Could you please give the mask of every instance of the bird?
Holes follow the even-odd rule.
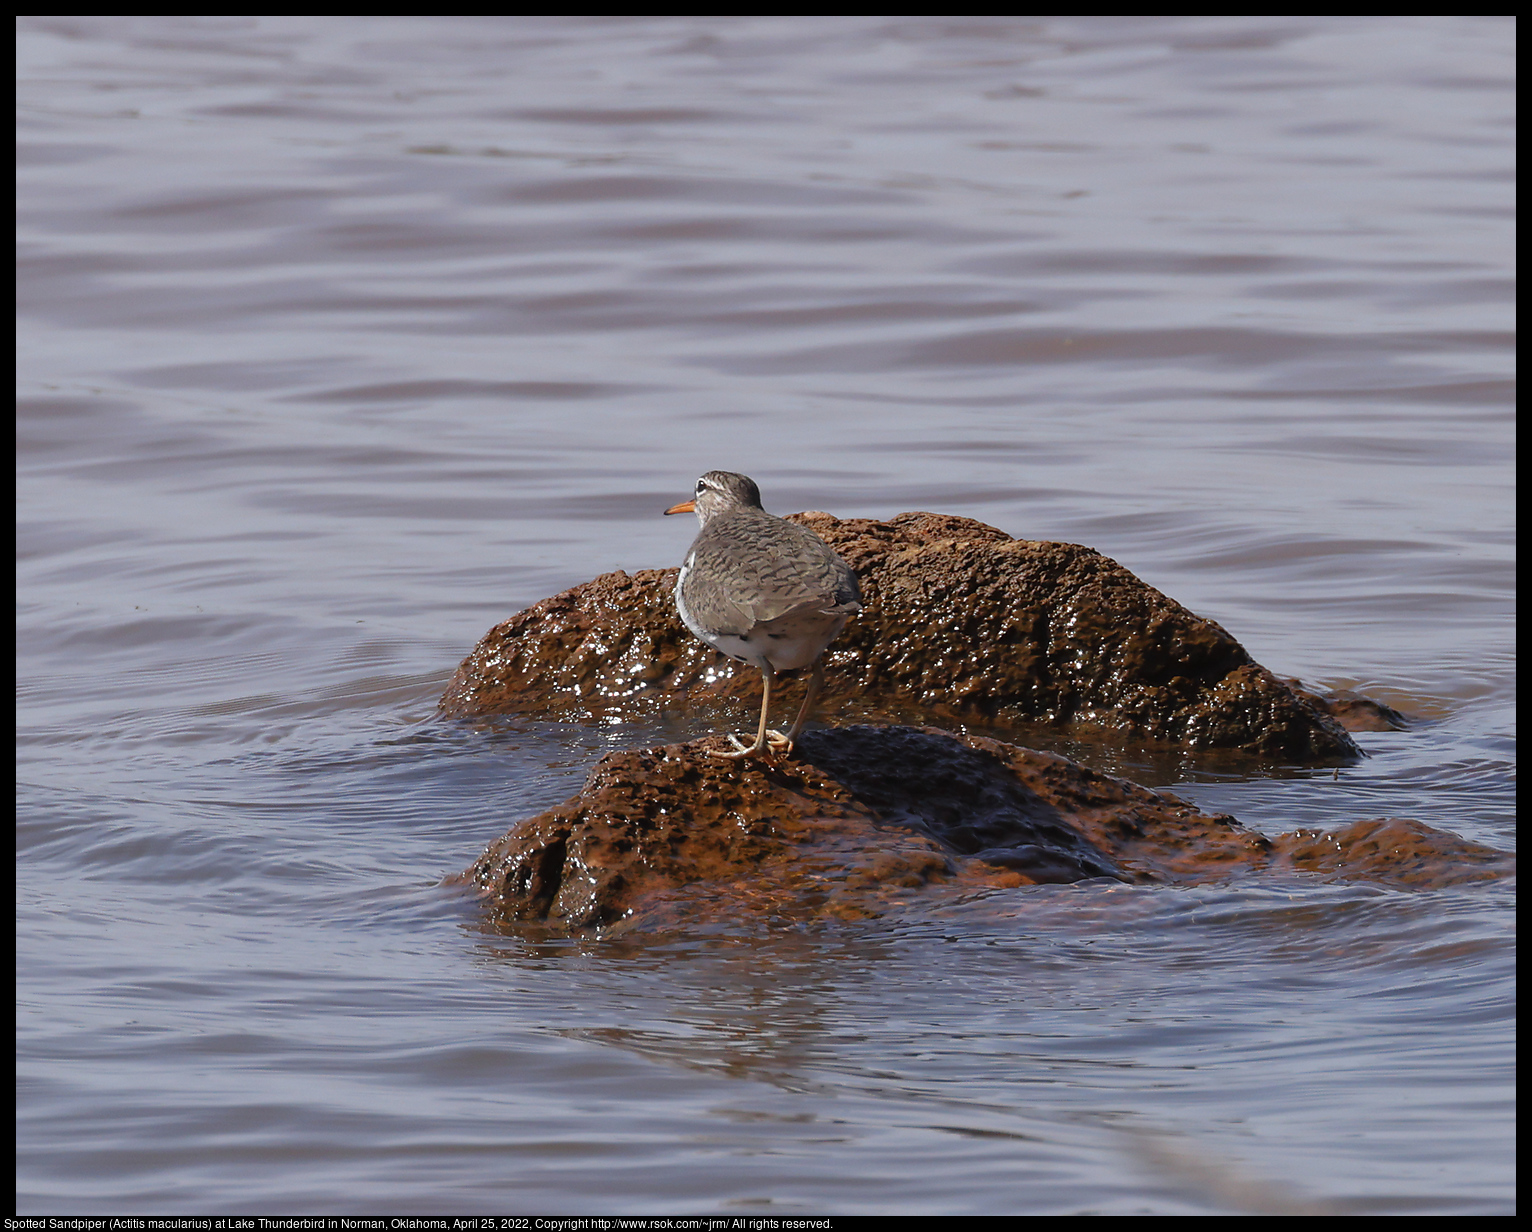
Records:
[[[663,511],[668,515],[695,511],[701,527],[680,569],[674,594],[677,610],[684,624],[698,639],[736,660],[756,666],[762,672],[763,696],[756,738],[749,746],[730,733],[734,752],[715,752],[715,757],[738,758],[792,751],[824,682],[821,657],[851,616],[862,609],[857,575],[819,536],[807,528],[765,512],[756,483],[742,474],[712,470],[699,477],[693,498]],[[767,728],[774,674],[810,665],[814,668],[808,690],[792,726],[786,734]]]

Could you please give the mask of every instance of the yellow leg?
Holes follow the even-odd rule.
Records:
[[[754,744],[747,746],[732,734],[728,735],[730,742],[734,744],[737,752],[712,752],[712,755],[725,758],[740,758],[753,755],[767,749],[767,726],[773,679],[774,674],[769,665],[762,665],[763,697],[757,735]]]
[[[814,703],[823,685],[824,677],[822,662],[816,659],[813,665],[813,673],[805,697],[792,726],[784,739],[786,747],[779,751],[790,751],[800,734],[807,720],[811,716]]]

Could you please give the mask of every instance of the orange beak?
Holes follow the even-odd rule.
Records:
[[[664,511],[665,515],[690,512],[695,512],[695,500],[688,500],[688,501],[678,504]]]

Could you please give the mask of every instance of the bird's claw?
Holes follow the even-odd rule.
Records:
[[[765,732],[765,742],[747,745],[731,732],[726,737],[734,747],[734,751],[730,752],[708,749],[709,755],[729,759],[740,759],[760,753],[783,754],[790,752],[794,746],[794,742],[787,736],[773,729]]]
[[[738,759],[750,756],[762,750],[756,745],[746,745],[733,734],[729,733],[727,738],[734,747],[735,751],[731,752],[709,749],[705,751],[711,756],[728,759]]]

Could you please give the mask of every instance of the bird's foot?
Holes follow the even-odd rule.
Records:
[[[710,749],[705,751],[711,756],[728,759],[740,759],[765,751],[765,746],[758,744],[747,745],[730,732],[727,738],[734,747],[735,751],[729,752]]]
[[[731,759],[738,759],[760,754],[785,754],[793,749],[793,740],[777,730],[773,729],[765,732],[765,741],[747,745],[733,733],[729,733],[727,737],[735,751],[729,752],[708,749],[709,756]]]

